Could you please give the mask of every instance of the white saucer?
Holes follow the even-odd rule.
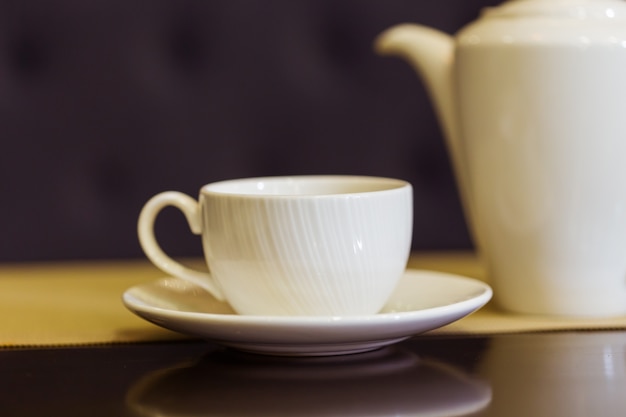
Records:
[[[431,271],[417,270],[407,270],[387,304],[379,314],[364,316],[327,317],[261,316],[238,315],[226,304],[218,301],[198,286],[179,279],[170,277],[130,288],[123,294],[123,302],[127,308],[139,316],[164,328],[198,337],[243,351],[266,354],[290,356],[316,356],[344,354],[362,352],[399,342],[410,337],[451,323],[477,310],[489,301],[492,295],[492,289],[483,282],[461,276]]]

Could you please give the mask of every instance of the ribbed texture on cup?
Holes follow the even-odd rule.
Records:
[[[410,247],[412,228],[412,199],[410,191],[399,189],[386,191],[384,195],[376,194],[310,197],[287,197],[249,198],[233,196],[212,196],[201,200],[210,207],[204,210],[205,234],[204,245],[211,272],[220,284],[227,298],[235,310],[242,314],[293,315],[345,315],[372,314],[381,309],[405,269]]]

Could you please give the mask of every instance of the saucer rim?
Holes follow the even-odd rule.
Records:
[[[352,354],[369,351],[397,343],[419,334],[445,326],[471,314],[482,307],[491,299],[493,292],[489,285],[476,279],[450,273],[417,269],[407,269],[401,279],[420,278],[433,284],[438,279],[439,289],[448,288],[452,285],[467,286],[461,293],[454,296],[455,301],[440,305],[407,311],[387,312],[364,316],[259,316],[185,311],[156,307],[132,294],[137,291],[141,291],[166,280],[180,280],[173,277],[167,277],[134,286],[125,291],[122,297],[123,304],[133,313],[145,320],[168,330],[206,340],[224,346],[251,353],[278,356],[322,356]],[[414,295],[401,293],[400,299]],[[191,283],[193,289],[206,292]]]
[[[133,313],[137,310],[148,312],[163,312],[163,314],[179,316],[209,318],[225,322],[231,321],[236,323],[245,322],[250,325],[257,323],[263,325],[270,323],[278,325],[288,325],[292,324],[303,325],[311,324],[315,325],[337,323],[356,325],[360,323],[372,324],[373,321],[380,321],[401,320],[416,315],[423,316],[429,313],[436,316],[448,310],[456,310],[467,305],[472,306],[480,304],[476,309],[480,308],[490,301],[493,295],[493,291],[489,284],[477,279],[452,273],[422,269],[407,268],[403,274],[402,279],[406,279],[409,275],[426,273],[430,275],[435,275],[445,279],[475,284],[477,294],[462,300],[436,306],[406,311],[383,311],[368,315],[333,316],[329,315],[317,316],[291,316],[269,315],[242,315],[234,313],[215,313],[169,309],[152,305],[140,300],[136,303],[131,300],[133,291],[162,282],[171,281],[184,281],[179,278],[171,276],[165,276],[146,283],[136,285],[129,288],[122,295],[123,304]],[[185,281],[185,284],[203,291],[200,287]]]

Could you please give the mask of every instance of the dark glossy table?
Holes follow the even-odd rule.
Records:
[[[0,349],[0,416],[350,416],[551,416],[626,416],[626,331],[589,331],[522,334],[483,337],[420,336],[381,350],[355,355],[303,359],[267,357],[240,353],[200,341],[111,345],[74,348]]]

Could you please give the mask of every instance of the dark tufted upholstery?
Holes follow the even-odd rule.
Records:
[[[371,42],[380,31],[399,22],[416,21],[453,32],[477,16],[480,7],[498,2],[473,0],[200,0],[196,1],[134,0],[25,0],[0,3],[0,121],[3,150],[0,154],[1,228],[0,261],[142,257],[135,233],[137,215],[144,202],[156,192],[173,189],[196,195],[201,184],[227,178],[266,175],[326,173],[366,174],[399,177],[411,181],[415,188],[415,248],[462,248],[470,245],[440,132],[421,83],[403,61],[374,55]],[[177,255],[200,255],[199,239],[190,235],[179,212],[166,210],[159,219],[158,232],[167,250]]]

